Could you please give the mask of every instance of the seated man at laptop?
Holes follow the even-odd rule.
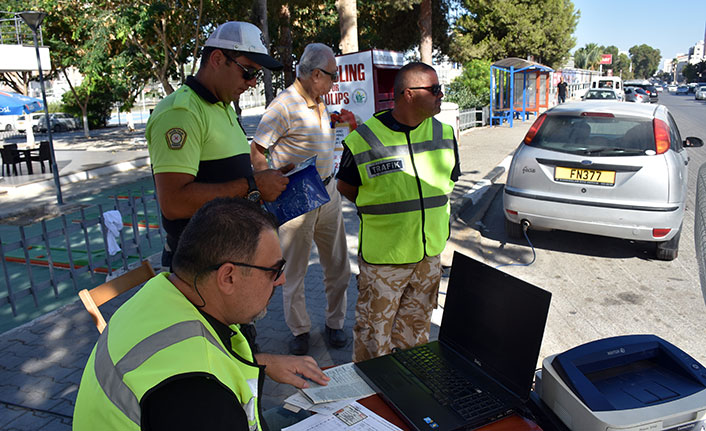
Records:
[[[146,430],[261,430],[263,420],[259,403],[265,373],[275,381],[303,388],[308,386],[305,377],[325,386],[328,380],[312,357],[253,354],[245,338],[239,330],[239,324],[250,323],[263,316],[275,288],[284,283],[284,265],[274,222],[257,204],[238,198],[221,198],[207,203],[191,218],[182,235],[173,258],[173,273],[161,273],[149,281],[114,314],[90,356],[81,381],[74,414],[73,430],[139,429]]]

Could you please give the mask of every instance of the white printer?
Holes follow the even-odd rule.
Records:
[[[537,388],[542,400],[570,430],[579,431],[706,431],[706,368],[677,347],[654,335],[628,335],[599,340],[582,345],[560,354],[547,357],[543,362],[541,381]]]

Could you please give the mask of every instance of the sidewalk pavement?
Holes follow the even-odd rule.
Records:
[[[0,334],[0,430],[69,430],[79,382],[87,359],[99,335],[88,314],[78,301],[54,310],[22,326]],[[65,206],[57,206],[53,188],[27,188],[21,193],[12,190],[0,195],[0,220],[13,215],[18,223],[35,212],[46,211],[61,213],[78,197],[150,174],[142,130],[132,133],[123,128],[99,133],[87,142],[76,136],[65,138],[59,135],[55,141],[62,179],[70,179],[64,173],[91,179],[61,185]],[[532,122],[515,122],[513,129],[506,126],[477,128],[463,133],[459,141],[459,149],[463,174],[452,194],[452,232],[447,248],[442,256],[442,263],[448,266],[453,250],[464,252],[464,230],[482,215],[497,190],[491,182],[503,174],[503,163],[520,142]],[[326,298],[321,287],[322,274],[317,251],[314,246],[306,279],[306,294],[312,325],[309,354],[323,367],[350,362],[352,353],[352,328],[354,321],[354,307],[357,296],[355,277],[351,277],[348,293],[348,306],[344,328],[349,341],[343,349],[328,348],[324,340],[323,333]],[[286,354],[291,335],[283,320],[281,290],[276,290],[265,318],[257,322],[257,342],[263,352]],[[354,206],[348,201],[343,207],[352,272],[357,273],[357,236],[358,222]],[[278,406],[288,396],[296,391],[293,387],[276,383],[267,378],[264,386],[263,408]],[[106,318],[128,297],[129,292],[100,308]],[[433,315],[432,338],[436,338],[441,316],[441,309]],[[149,258],[159,271],[159,255]],[[0,180],[0,192],[13,188]],[[439,301],[443,305],[445,286],[443,281]],[[75,156],[77,147],[84,152],[82,157]],[[87,172],[104,169],[92,176]],[[134,169],[123,171],[127,165],[133,165]],[[47,175],[52,186],[51,175]]]

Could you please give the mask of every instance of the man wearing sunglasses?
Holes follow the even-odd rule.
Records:
[[[274,99],[265,111],[251,145],[251,156],[255,170],[266,169],[269,165],[264,153],[268,149],[272,166],[278,167],[301,162],[312,156],[317,155],[316,167],[330,197],[329,202],[280,226],[279,233],[284,256],[288,263],[285,271],[286,281],[283,287],[283,305],[286,322],[294,337],[289,343],[290,353],[298,355],[307,354],[309,345],[309,335],[312,325],[306,306],[304,281],[309,264],[312,242],[316,243],[324,276],[323,281],[327,302],[326,317],[324,331],[325,339],[330,346],[338,349],[346,345],[346,338],[343,327],[347,302],[346,293],[350,278],[350,271],[340,197],[333,182],[335,136],[327,109],[320,97],[329,92],[337,79],[338,71],[334,55],[330,48],[320,43],[314,43],[306,46],[298,65],[296,81]]]
[[[356,322],[353,329],[354,341],[353,360],[357,362],[389,353],[395,348],[404,349],[428,342],[432,310],[436,307],[441,273],[440,255],[449,236],[449,196],[460,173],[458,150],[452,127],[432,118],[439,113],[443,95],[435,69],[423,63],[410,63],[399,70],[394,81],[395,102],[394,109],[380,112],[348,135],[345,141],[337,187],[344,196],[356,204],[360,219],[358,259],[360,271],[358,278],[359,295],[356,306]]]
[[[188,77],[185,84],[161,101],[152,112],[146,127],[146,136],[162,218],[162,224],[167,234],[165,249],[162,256],[162,267],[170,268],[172,252],[176,249],[181,233],[192,215],[205,203],[217,197],[241,197],[257,202],[261,200],[272,201],[285,189],[288,180],[280,170],[265,169],[258,172],[252,171],[248,141],[231,104],[247,89],[256,86],[261,67],[273,70],[280,70],[283,65],[269,56],[259,29],[252,24],[243,22],[226,22],[216,28],[204,44],[199,69],[195,76]],[[254,344],[255,330],[251,327],[245,331]]]
[[[174,255],[172,273],[162,272],[149,281],[114,313],[92,352],[83,375],[77,397],[73,426],[75,430],[123,430],[127,429],[158,430],[262,430],[264,421],[273,429],[280,429],[284,418],[288,426],[305,416],[284,415],[282,408],[263,412],[259,407],[265,374],[274,380],[301,388],[309,387],[306,378],[325,386],[328,380],[312,357],[252,354],[239,326],[252,321],[263,314],[276,288],[286,281],[282,273],[286,266],[280,248],[274,221],[259,205],[243,199],[226,198],[213,200],[200,208],[186,226]]]

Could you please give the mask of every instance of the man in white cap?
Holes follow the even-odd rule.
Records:
[[[172,252],[176,250],[179,238],[190,218],[203,204],[217,197],[241,197],[255,202],[275,200],[286,187],[289,179],[279,170],[268,169],[253,173],[251,165],[249,144],[231,103],[237,100],[243,92],[256,85],[262,66],[275,71],[281,69],[282,64],[269,56],[260,30],[254,24],[232,21],[219,25],[207,40],[203,48],[199,69],[195,76],[188,77],[185,84],[161,101],[155,108],[146,126],[146,134],[159,205],[162,213],[162,224],[167,234],[167,242],[162,258],[162,265],[167,269],[171,267]],[[254,328],[243,329],[254,347]]]

